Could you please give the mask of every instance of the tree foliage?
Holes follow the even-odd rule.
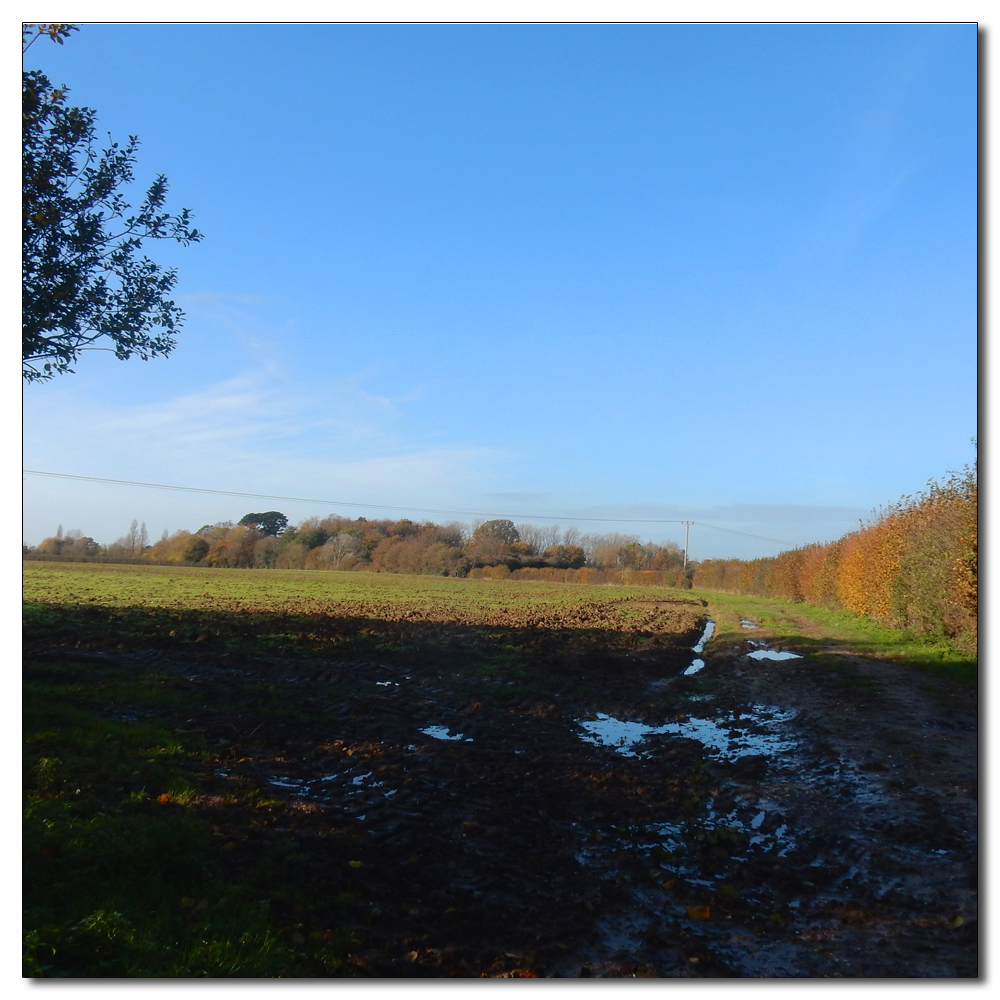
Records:
[[[290,527],[284,514],[272,511],[246,514],[237,525],[230,520],[204,525],[194,533],[184,530],[165,535],[150,547],[143,526],[134,520],[127,536],[108,547],[63,544],[62,533],[25,552],[28,558],[43,558],[108,560],[141,558],[158,563],[183,563],[221,568],[339,570],[462,576],[493,572],[542,579],[555,572],[578,582],[636,582],[674,586],[683,563],[682,551],[673,543],[640,545],[635,537],[615,533],[586,535],[571,527],[562,531],[556,526],[513,525],[505,519],[481,523],[472,531],[458,522],[443,525],[406,519],[388,520],[348,519],[338,515],[310,518]],[[65,538],[81,534],[72,530]]]
[[[288,517],[278,511],[270,511],[262,513],[247,513],[238,523],[239,525],[256,527],[259,532],[266,536],[278,536],[285,530],[288,524]]]
[[[176,270],[160,266],[141,253],[145,241],[169,239],[185,245],[200,241],[203,235],[191,226],[191,213],[185,208],[176,216],[164,210],[168,179],[158,175],[134,211],[121,190],[133,182],[138,138],[131,135],[124,147],[113,141],[101,151],[96,144],[96,113],[90,108],[69,106],[66,87],[56,87],[39,70],[22,73],[23,377],[28,382],[47,380],[60,373],[72,372],[82,350],[110,350],[121,360],[169,355],[176,343],[174,335],[183,322],[183,311],[168,297],[177,280]],[[24,51],[39,37],[47,36],[61,44],[73,25],[44,24],[25,26]]]
[[[507,519],[497,519],[484,522],[477,527],[474,532],[474,540],[494,539],[508,545],[516,543],[520,540],[520,534],[513,522]]]
[[[978,470],[974,464],[940,482],[931,481],[923,492],[906,497],[877,513],[868,523],[833,543],[812,545],[757,560],[705,560],[695,567],[694,587],[779,598],[844,609],[891,627],[905,629],[926,638],[947,638],[971,652],[975,651],[978,637]]]

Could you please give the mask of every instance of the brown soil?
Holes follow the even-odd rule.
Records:
[[[218,755],[208,764],[191,762],[191,778],[205,790],[193,807],[212,821],[222,846],[221,861],[234,875],[265,854],[280,858],[281,886],[269,893],[276,922],[304,951],[347,928],[353,933],[351,964],[358,975],[376,977],[975,977],[977,973],[977,713],[975,692],[905,666],[835,654],[774,663],[746,660],[747,645],[708,652],[704,670],[685,676],[704,615],[701,602],[609,602],[578,617],[472,623],[401,616],[397,621],[339,618],[335,628],[370,642],[342,642],[338,655],[317,651],[124,650],[115,658],[172,674],[202,707],[177,713],[176,726],[201,731]],[[585,741],[578,721],[600,713],[657,726],[704,717],[737,739],[771,733],[787,741],[783,749],[729,759],[689,737],[656,735],[636,745],[637,756]],[[257,785],[275,804],[227,805],[227,791]],[[796,711],[794,718],[769,722],[760,705]],[[636,616],[608,631],[624,607]],[[422,731],[441,726],[447,741]]]

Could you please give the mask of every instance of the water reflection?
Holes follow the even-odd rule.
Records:
[[[658,726],[651,726],[638,722],[619,719],[600,713],[596,719],[578,720],[578,724],[588,733],[581,739],[599,746],[610,746],[625,756],[638,756],[636,745],[651,735],[668,735],[697,740],[709,751],[724,759],[734,760],[746,756],[778,753],[795,748],[796,741],[770,730],[794,718],[797,713],[793,710],[784,711],[772,706],[757,705],[744,712],[739,722],[720,723],[708,718],[691,718]]]
[[[693,651],[698,652],[703,652],[707,641],[714,634],[715,624],[712,620],[707,621],[702,635],[696,644],[692,648]]]
[[[467,738],[462,734],[449,735],[450,731],[448,727],[440,726],[429,726],[419,731],[436,739],[450,741],[463,740],[466,742],[473,742],[473,738]]]

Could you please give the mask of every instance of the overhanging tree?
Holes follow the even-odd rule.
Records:
[[[83,350],[110,350],[121,360],[167,356],[177,344],[174,335],[183,322],[184,312],[168,297],[177,280],[176,270],[159,265],[140,253],[146,241],[168,239],[187,245],[201,240],[203,235],[191,226],[191,213],[185,208],[177,216],[164,211],[168,179],[159,174],[135,211],[120,190],[132,183],[138,138],[131,135],[124,148],[113,142],[100,152],[96,146],[95,111],[67,105],[66,88],[55,88],[42,72],[26,70],[22,76],[23,144],[23,378],[30,383],[71,371]],[[25,25],[23,50],[44,34],[61,44],[74,25]]]

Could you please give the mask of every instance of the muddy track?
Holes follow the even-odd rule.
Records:
[[[346,928],[352,936],[351,968],[367,977],[973,977],[977,975],[976,693],[906,667],[836,653],[779,661],[748,658],[768,636],[694,652],[705,622],[700,602],[625,602],[592,613],[618,616],[622,607],[642,616],[633,631],[604,640],[586,616],[559,634],[561,622],[496,623],[490,632],[461,623],[392,622],[394,648],[373,656],[135,647],[112,654],[119,667],[156,670],[192,696],[170,722],[203,734],[213,754],[188,766],[202,792],[190,806],[211,822],[221,845],[220,863],[235,879],[253,866],[273,872],[280,885],[262,885],[279,928],[302,947]],[[28,662],[41,671],[50,657],[92,663],[107,654],[92,642],[90,650],[28,649]],[[258,787],[270,804],[234,805],[227,790]],[[386,627],[367,620],[349,626],[362,636]],[[108,711],[122,718],[142,715],[138,708],[118,704]]]
[[[628,952],[662,975],[664,957],[676,960],[676,947],[650,948],[651,937],[667,943],[687,932],[712,963],[738,977],[973,977],[977,975],[977,707],[974,692],[900,665],[834,653],[818,668],[809,657],[775,662],[749,660],[750,641],[710,653],[698,677],[717,718],[745,716],[752,706],[772,705],[790,717],[783,727],[795,746],[777,753],[711,763],[715,813],[726,812],[726,824],[751,828],[774,837],[773,844],[747,864],[700,873],[718,889],[721,878],[743,879],[740,891],[761,904],[756,923],[733,911],[720,922],[664,918],[661,902],[644,890],[636,893],[637,910],[606,921],[608,941],[595,966],[612,974]]]

